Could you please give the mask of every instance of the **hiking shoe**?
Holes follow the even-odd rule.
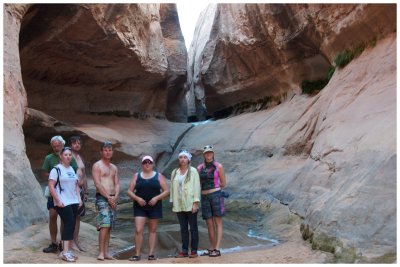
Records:
[[[76,260],[75,258],[71,253],[67,252],[66,253],[62,252],[59,255],[60,258],[65,261],[70,262],[75,262]]]
[[[43,249],[43,252],[46,253],[56,253],[58,251],[58,247],[57,244],[53,243],[51,243],[48,247]]]
[[[194,258],[198,257],[197,251],[192,251],[189,256],[189,258]]]
[[[187,252],[184,252],[182,251],[178,253],[175,257],[176,258],[181,258],[188,257],[189,256]]]

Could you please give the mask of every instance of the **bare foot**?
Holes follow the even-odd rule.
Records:
[[[104,256],[100,255],[97,257],[97,260],[102,261],[104,261]]]
[[[105,257],[105,259],[110,260],[117,260],[113,257],[108,255],[108,256]]]
[[[79,251],[84,252],[86,252],[86,249],[85,249],[81,246],[82,245],[77,242],[75,242],[76,245],[79,250]]]

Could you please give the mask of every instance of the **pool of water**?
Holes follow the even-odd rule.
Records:
[[[243,206],[239,209],[235,209],[235,205],[230,206],[227,204],[225,217],[223,219],[223,238],[221,244],[221,253],[225,254],[234,252],[261,249],[278,245],[279,241],[269,237],[263,234],[262,228],[259,224],[261,214],[254,210],[243,210]],[[178,220],[175,213],[171,211],[170,203],[166,201],[163,204],[163,218],[159,220],[157,230],[157,242],[156,257],[161,258],[174,257],[181,249],[181,239]],[[134,227],[132,211],[132,203],[124,203],[119,206],[116,223],[112,234],[118,238],[132,243],[133,245],[114,251],[114,256],[119,259],[127,259],[134,254]],[[199,212],[198,216],[199,232],[199,255],[209,247],[207,227]],[[144,235],[144,243],[142,247],[142,256],[148,255],[147,228]],[[95,217],[95,212],[89,212],[84,221],[94,225]]]

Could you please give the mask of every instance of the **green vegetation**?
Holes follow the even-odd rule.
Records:
[[[334,71],[335,73],[335,68],[332,66],[331,65],[328,69],[326,76],[326,78],[324,79],[314,81],[310,81],[306,80],[302,81],[301,86],[303,95],[304,94],[312,94],[323,89],[328,83],[333,75]]]
[[[362,54],[366,47],[374,47],[377,42],[377,38],[375,37],[369,41],[365,43],[363,42],[353,48],[353,49],[342,52],[337,55],[334,60],[335,65],[340,69],[344,67],[355,58]],[[304,80],[301,84],[302,92],[304,94],[312,94],[323,89],[328,83],[335,71],[335,67],[330,66],[327,72],[326,78],[324,79],[313,81]]]
[[[344,67],[355,58],[359,56],[365,49],[366,48],[366,44],[365,43],[361,43],[358,45],[350,50],[346,50],[343,52],[338,54],[334,60],[335,64],[338,68],[342,68]],[[375,47],[377,39],[375,37],[368,42],[367,41],[367,46]]]

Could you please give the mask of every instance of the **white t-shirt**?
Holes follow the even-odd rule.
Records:
[[[178,173],[179,189],[179,194],[182,199],[182,185],[184,178],[186,175],[188,171],[186,170],[187,171],[183,174],[180,173],[180,170],[178,170],[179,174]]]
[[[76,191],[76,185],[78,181],[77,175],[76,175],[74,170],[70,165],[67,169],[61,164],[56,165],[60,170],[60,183],[55,188],[57,195],[65,207],[72,204],[79,204],[79,198]],[[57,181],[58,174],[56,169],[54,167],[50,172],[49,176],[49,180]],[[60,189],[59,187],[61,183],[61,195],[60,193]]]

